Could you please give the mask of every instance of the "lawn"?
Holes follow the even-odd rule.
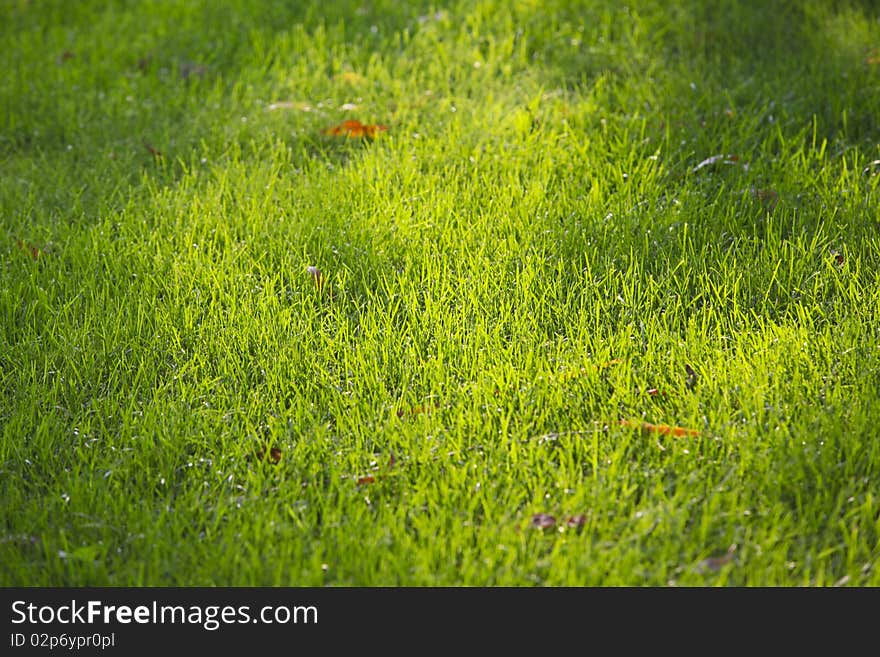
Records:
[[[0,585],[9,586],[459,586],[877,586],[880,579],[880,25],[874,2],[649,0],[422,2],[114,1],[6,0],[0,8],[0,523]]]

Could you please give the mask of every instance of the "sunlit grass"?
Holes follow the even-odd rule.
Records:
[[[111,3],[17,0],[0,13],[0,399],[0,585],[880,585],[880,403],[880,201],[880,24],[869,3],[779,2],[634,2],[326,3],[214,2]],[[323,131],[349,118],[389,126],[375,140],[333,138]],[[678,437],[636,428],[641,422],[695,429],[700,435]],[[530,526],[539,512],[557,519],[547,530]]]

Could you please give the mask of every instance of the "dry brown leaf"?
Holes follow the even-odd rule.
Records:
[[[531,527],[542,530],[554,527],[556,523],[556,518],[550,514],[542,513],[532,515],[530,522]]]
[[[566,519],[566,523],[567,527],[577,529],[583,528],[586,524],[587,520],[587,516],[584,514],[579,514],[574,516],[570,516]]]
[[[145,141],[143,143],[144,148],[152,155],[157,158],[163,157],[163,155],[156,147]]]
[[[733,552],[729,552],[721,556],[705,558],[696,565],[696,570],[699,572],[708,572],[706,571],[716,572],[726,565],[733,561]]]
[[[208,69],[207,66],[189,60],[181,61],[178,66],[179,75],[183,80],[187,80],[193,77],[203,78]]]
[[[264,448],[258,450],[256,454],[257,459],[262,461],[264,460],[276,466],[282,459],[282,449],[275,447],[271,447],[268,451]]]
[[[696,385],[698,380],[698,376],[696,372],[690,365],[686,363],[685,368],[687,375],[686,386],[688,390],[692,390]]]
[[[323,275],[321,271],[318,267],[310,265],[306,269],[307,272],[311,277],[315,283],[319,290],[323,288],[324,284],[324,279]]]
[[[31,244],[24,242],[21,240],[16,240],[19,249],[28,253],[32,259],[37,260],[41,254],[41,252],[39,248]]]

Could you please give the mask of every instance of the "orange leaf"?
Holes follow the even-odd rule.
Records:
[[[357,485],[363,485],[375,483],[376,479],[373,475],[367,475],[359,478],[356,480]]]
[[[626,420],[620,420],[620,425],[629,428],[638,429],[644,432],[649,432],[658,433],[664,435],[670,435],[675,437],[696,436],[700,435],[700,431],[683,427],[664,424],[654,424],[646,422],[637,422]]]
[[[373,139],[381,132],[387,131],[387,126],[376,124],[368,125],[354,119],[350,119],[325,130],[324,134],[335,136],[345,136],[351,138],[360,138],[367,137]]]
[[[430,413],[435,409],[439,408],[439,404],[435,404],[431,405],[424,405],[416,406],[412,408],[407,412],[402,409],[398,409],[397,414],[398,417],[402,417],[405,415],[411,415],[413,416],[426,413]]]

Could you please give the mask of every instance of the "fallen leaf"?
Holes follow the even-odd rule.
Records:
[[[584,514],[580,514],[573,516],[569,516],[566,521],[566,525],[570,528],[580,529],[584,527],[587,521],[587,516]]]
[[[413,416],[421,414],[429,413],[438,408],[439,408],[439,404],[435,404],[431,405],[421,405],[410,408],[408,412],[403,409],[398,409],[397,414],[398,417],[403,417],[404,415],[408,415]]]
[[[661,391],[657,388],[651,388],[647,389],[643,392],[648,395],[655,398],[665,398],[668,396],[666,392]],[[636,388],[634,392],[638,395],[642,392],[640,388]]]
[[[845,263],[845,259],[844,255],[840,252],[835,250],[832,250],[831,254],[834,259],[835,263],[838,267],[842,267]]]
[[[729,552],[721,556],[705,558],[696,565],[696,570],[699,572],[704,572],[708,571],[717,572],[725,565],[730,564],[733,560],[733,553]]]
[[[555,525],[556,521],[554,516],[544,513],[539,513],[534,515],[533,515],[530,521],[530,526],[534,528],[543,530],[551,528]]]
[[[701,162],[692,169],[692,172],[696,173],[702,169],[708,167],[721,163],[726,164],[732,164],[738,162],[740,158],[734,154],[719,154],[707,158]]]
[[[694,369],[690,365],[686,363],[685,368],[687,375],[686,386],[688,390],[692,390],[695,387],[698,380],[698,376]]]
[[[384,472],[382,472],[377,475],[366,475],[356,478],[356,485],[365,485],[375,483],[379,479],[383,479],[387,477],[396,464],[396,460],[392,452]],[[374,468],[375,471],[380,468],[373,462]]]
[[[778,194],[773,190],[768,190],[752,188],[751,187],[750,192],[754,198],[767,206],[771,210],[775,207],[778,201]]]
[[[31,244],[24,242],[21,240],[16,240],[18,248],[21,250],[28,252],[32,259],[36,260],[40,257],[41,252],[39,248]]]
[[[144,141],[143,145],[148,152],[155,157],[160,158],[164,155],[156,148],[148,142]]]
[[[258,450],[256,455],[257,459],[262,461],[264,460],[276,465],[282,460],[282,449],[275,447],[271,447],[268,451],[264,448]]]
[[[700,431],[683,427],[664,424],[654,424],[646,422],[637,422],[626,420],[620,420],[620,425],[624,427],[636,429],[646,432],[658,433],[664,435],[671,435],[676,437],[691,436],[700,436]]]
[[[70,60],[76,57],[74,53],[70,51],[65,51],[60,54],[56,60],[59,65]]]
[[[324,134],[335,136],[345,136],[349,138],[375,138],[379,133],[387,131],[388,127],[380,124],[364,124],[359,121],[351,119],[343,122],[324,131]]]
[[[182,79],[187,80],[193,77],[203,78],[207,70],[207,66],[187,60],[185,60],[179,63],[178,68],[179,74]]]
[[[324,279],[323,275],[321,271],[318,267],[310,265],[306,267],[307,272],[312,278],[319,290],[323,288],[324,283]]]

